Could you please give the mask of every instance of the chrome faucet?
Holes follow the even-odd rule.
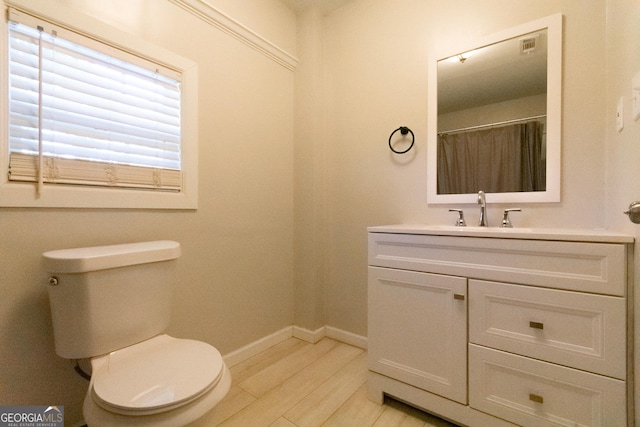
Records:
[[[486,216],[486,201],[485,194],[482,190],[478,192],[478,197],[477,201],[480,206],[480,211],[479,226],[482,227],[486,227],[488,226],[488,222]]]

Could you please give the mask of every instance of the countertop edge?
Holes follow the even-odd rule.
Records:
[[[633,236],[601,229],[526,229],[520,230],[516,227],[507,229],[496,227],[474,227],[436,226],[409,224],[392,225],[370,226],[366,228],[369,233],[390,233],[423,235],[477,237],[488,238],[518,239],[535,240],[560,241],[590,242],[601,243],[621,243],[628,244],[636,242]]]

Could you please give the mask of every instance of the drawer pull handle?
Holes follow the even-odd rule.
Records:
[[[530,327],[536,329],[540,329],[541,331],[544,327],[543,323],[539,322],[530,321],[529,324]]]
[[[454,294],[454,299],[459,300],[465,300],[465,296],[462,294]]]
[[[529,395],[529,399],[534,402],[537,403],[542,404],[544,399],[543,398],[542,396],[531,393]]]

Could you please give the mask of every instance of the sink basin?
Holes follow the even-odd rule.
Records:
[[[487,232],[518,233],[531,233],[535,230],[531,228],[516,227],[510,228],[497,227],[491,226],[492,227],[469,226],[456,226],[438,225],[433,226],[427,226],[424,228],[434,230],[468,232]]]

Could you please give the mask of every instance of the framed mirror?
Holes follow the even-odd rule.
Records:
[[[428,203],[477,203],[477,191],[483,190],[487,195],[487,200],[493,203],[530,202],[560,202],[562,53],[562,14],[557,14],[506,30],[469,45],[445,51],[429,61],[428,158]]]

